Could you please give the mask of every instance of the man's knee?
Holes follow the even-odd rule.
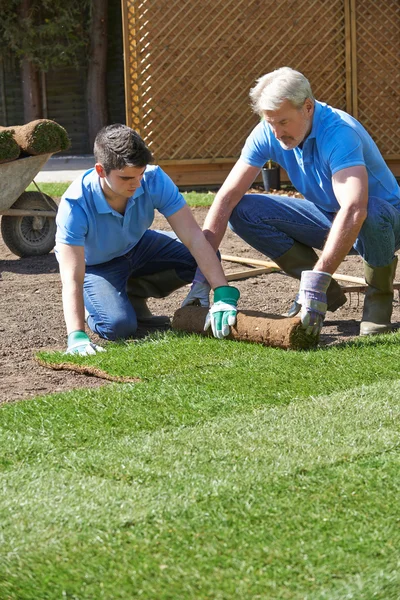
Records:
[[[253,200],[250,195],[244,195],[232,212],[228,223],[229,227],[232,231],[237,232],[241,230],[241,228],[254,221],[254,217],[252,208],[253,206]]]
[[[108,319],[107,322],[100,320],[96,322],[92,316],[88,321],[89,327],[100,337],[109,341],[115,341],[119,339],[125,339],[133,337],[137,330],[137,320],[135,315],[121,315]]]

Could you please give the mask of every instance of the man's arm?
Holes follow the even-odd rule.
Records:
[[[214,337],[221,338],[229,335],[230,329],[236,322],[237,304],[240,294],[238,289],[228,284],[221,265],[214,250],[203,234],[187,205],[167,219],[174,231],[192,254],[214,291],[214,303],[211,307],[207,316],[204,328],[206,330],[211,326]],[[210,287],[206,283],[207,307]]]
[[[212,288],[228,285],[222,267],[214,250],[204,236],[189,207],[186,205],[167,219],[172,228],[179,238],[190,251],[207,279]]]
[[[68,336],[68,341],[67,354],[78,354],[84,356],[105,350],[103,348],[91,342],[85,331],[84,307],[83,294],[83,286],[85,270],[84,247],[64,244],[57,244],[58,258],[62,283],[62,293],[64,317],[66,324]]]
[[[368,199],[368,177],[366,168],[362,166],[355,166],[338,171],[332,178],[333,189],[340,206],[327,239],[322,253],[313,270],[333,274],[347,255],[356,239],[367,215]]]
[[[250,166],[240,159],[239,159],[234,166],[217,194],[204,222],[203,231],[207,239],[215,250],[217,250],[224,236],[230,216],[233,210],[250,187],[260,171],[259,167]]]
[[[348,253],[356,239],[367,215],[368,199],[368,180],[366,168],[362,166],[355,166],[338,171],[332,178],[333,189],[340,207],[329,234],[322,253],[313,270],[307,270],[302,272],[299,295],[300,315],[303,327],[308,335],[318,335],[322,327],[327,307],[327,292],[331,281],[331,277]]]
[[[62,284],[62,295],[64,316],[68,334],[73,331],[85,329],[83,291],[83,286],[85,270],[84,247],[64,244],[57,244],[59,266]]]

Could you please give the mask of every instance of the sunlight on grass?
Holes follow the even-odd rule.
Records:
[[[400,490],[399,469],[400,381],[398,365],[400,334],[363,339],[345,345],[298,353],[254,345],[167,332],[133,343],[107,344],[107,353],[85,358],[53,353],[39,353],[44,361],[93,365],[112,374],[141,377],[141,384],[111,384],[95,390],[77,390],[4,406],[0,411],[1,550],[0,597],[19,600],[36,598],[123,599],[135,596],[153,600],[205,598],[277,598],[284,600],[334,600],[376,598],[380,600],[395,600],[399,584],[398,551],[400,544],[398,501]]]
[[[245,598],[314,599],[373,598],[395,600],[399,539],[397,502],[400,493],[398,443],[400,382],[391,381],[294,402],[249,410],[243,413],[178,427],[136,428],[117,411],[114,422],[120,422],[117,436],[111,423],[107,433],[105,414],[112,415],[114,398],[94,406],[89,395],[87,419],[78,418],[71,428],[70,414],[58,397],[11,405],[2,410],[2,455],[8,448],[7,457],[2,459],[1,484],[5,493],[1,505],[3,539],[0,584],[1,597],[22,599],[71,597],[120,599],[139,596],[147,599],[198,598]],[[159,408],[148,399],[147,412],[156,412]],[[33,412],[26,407],[34,407],[39,418],[32,420]]]
[[[211,206],[216,193],[210,192],[201,193],[192,191],[193,192],[185,192],[182,194],[189,206],[194,207]],[[68,188],[71,182],[61,182],[55,183],[39,182],[38,186],[40,190],[54,198],[60,198]],[[37,187],[32,183],[28,186],[27,191],[36,191]]]
[[[60,198],[69,186],[71,182],[47,183],[43,182],[39,182],[37,185],[42,192],[49,195],[54,198]],[[27,191],[37,191],[37,187],[32,183],[28,186]]]

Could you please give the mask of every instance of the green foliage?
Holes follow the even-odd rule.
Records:
[[[7,0],[2,7],[0,26],[0,36],[1,52],[11,54],[19,59],[26,58],[41,70],[73,65],[79,67],[86,59],[88,41],[88,26],[90,18],[90,10],[91,0],[70,0],[66,2],[62,0],[31,0],[30,9],[27,16],[21,16],[21,0]]]

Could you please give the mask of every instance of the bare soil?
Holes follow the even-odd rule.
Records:
[[[54,253],[42,257],[21,259],[12,254],[0,239],[0,289],[1,307],[0,330],[0,402],[8,402],[50,393],[86,387],[96,387],[106,384],[104,380],[68,371],[56,371],[39,366],[34,359],[35,352],[42,349],[63,350],[66,346],[66,334],[62,310],[60,281],[57,262]],[[235,282],[241,293],[240,306],[244,309],[263,311],[268,313],[281,314],[287,312],[298,289],[298,281],[277,272]],[[321,337],[321,345],[330,345],[349,340],[358,335],[364,294],[351,293],[343,307],[334,313],[327,313],[325,324]],[[241,257],[266,259],[251,248],[234,234],[228,231],[221,247],[222,253]],[[161,300],[151,299],[148,304],[154,313],[172,316],[188,292],[188,286]],[[340,273],[363,277],[362,264],[360,257],[351,256],[346,259],[339,269]],[[208,208],[192,209],[196,219],[202,225]],[[224,262],[224,269],[229,273],[245,269],[241,265]],[[394,307],[393,322],[400,322],[400,311],[398,297],[396,293]],[[161,216],[156,218],[153,227],[159,229],[168,229],[168,224]],[[93,342],[99,340],[88,330]],[[146,332],[140,331],[138,336],[143,336]]]

